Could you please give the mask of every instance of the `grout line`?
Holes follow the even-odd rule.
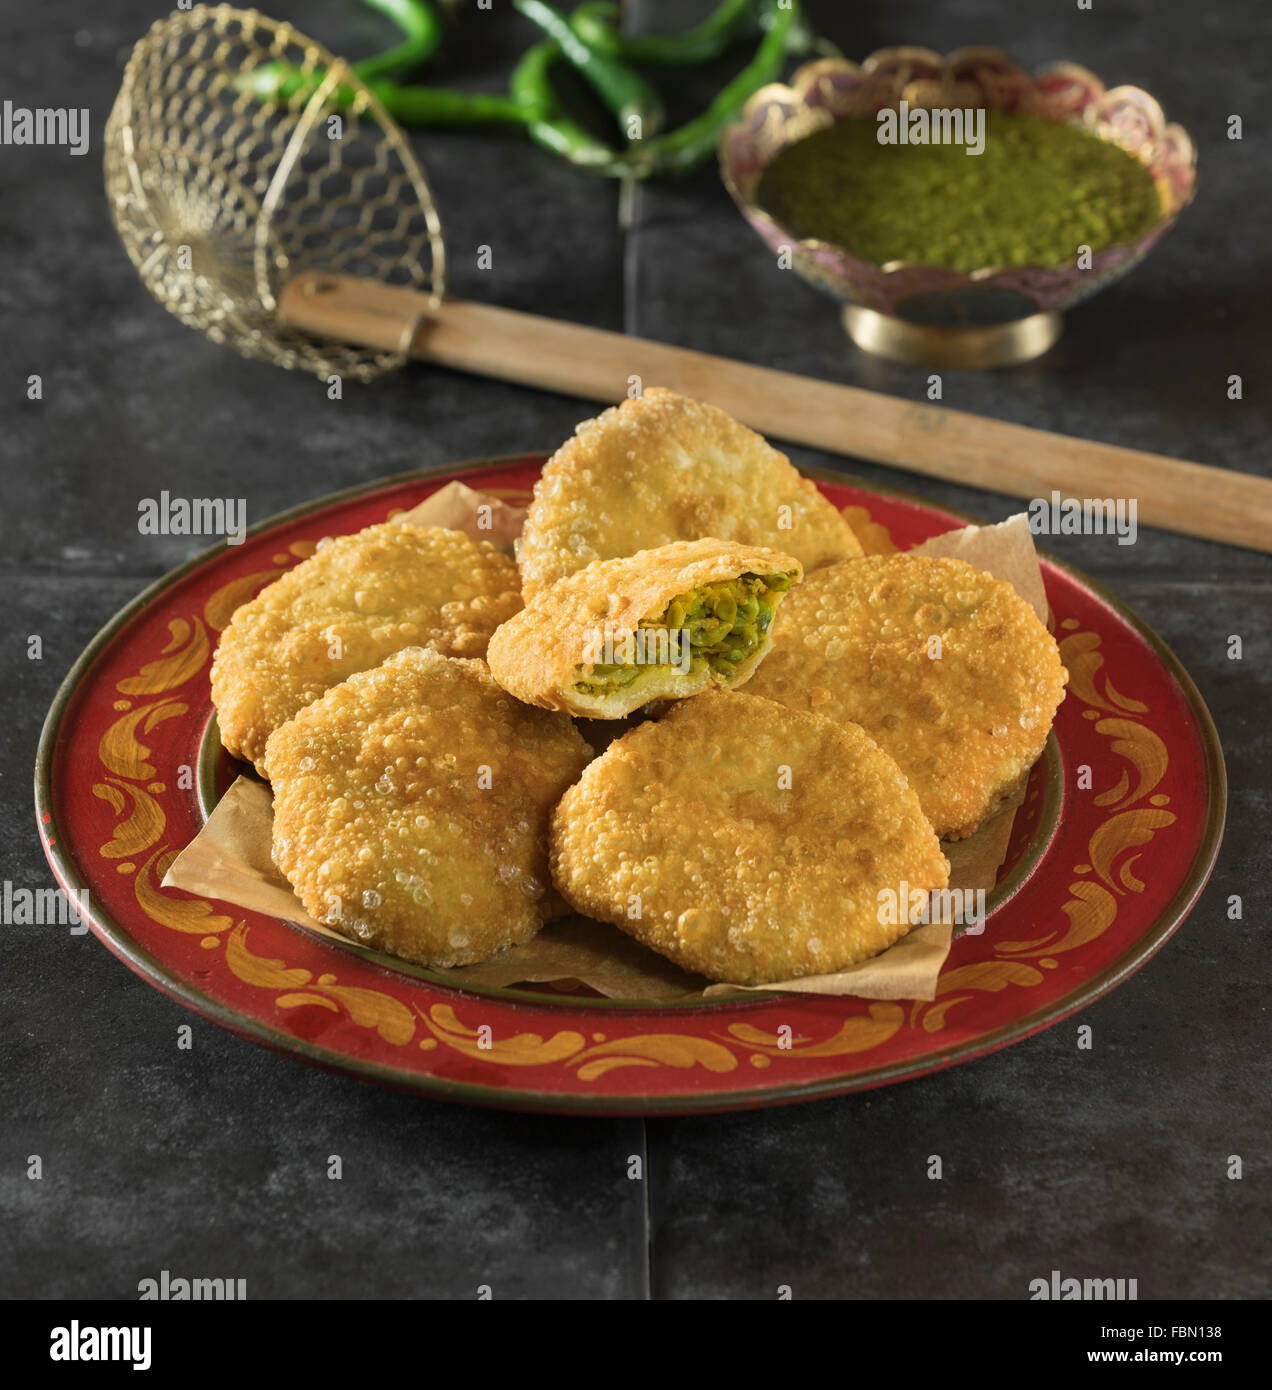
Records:
[[[652,1174],[650,1161],[648,1128],[646,1118],[640,1117],[642,1148],[642,1168],[644,1180],[646,1237],[645,1301],[653,1301],[655,1285],[655,1255]]]
[[[621,265],[622,323],[623,331],[636,336],[639,329],[635,312],[637,280],[638,276],[635,249],[636,238],[634,234],[637,210],[641,199],[641,190],[635,189],[632,194],[632,218],[628,226],[622,228],[622,261]]]
[[[620,283],[622,332],[635,335],[639,327],[636,320],[637,288],[636,230],[643,189],[637,182],[624,180],[618,191],[618,216],[621,242]],[[649,1139],[647,1121],[642,1116],[639,1120],[645,1231],[644,1295],[646,1301],[653,1300],[655,1259],[652,1178],[649,1157]],[[630,14],[629,6],[623,2],[620,13],[620,25],[626,29],[624,21]]]

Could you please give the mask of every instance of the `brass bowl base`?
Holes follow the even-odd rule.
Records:
[[[972,369],[994,368],[1027,362],[1047,351],[1059,337],[1064,323],[1060,311],[1043,311],[1004,323],[985,325],[937,325],[921,323],[882,313],[860,305],[848,304],[842,309],[842,321],[849,336],[861,349],[906,365]]]

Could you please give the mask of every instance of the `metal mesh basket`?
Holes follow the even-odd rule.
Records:
[[[402,354],[319,342],[276,323],[277,296],[283,284],[303,270],[341,272],[423,291],[439,304],[444,288],[444,254],[438,213],[422,171],[401,131],[346,64],[291,27],[251,11],[203,5],[160,19],[135,47],[106,129],[105,185],[115,225],[145,285],[157,300],[186,323],[247,356],[294,368],[367,380],[402,363]],[[279,62],[298,70],[290,96],[262,99],[252,88]]]

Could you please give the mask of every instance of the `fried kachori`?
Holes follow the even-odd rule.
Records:
[[[428,649],[410,648],[332,688],[269,737],[267,752],[274,792],[273,858],[312,917],[356,941],[424,965],[453,966],[481,961],[504,948],[531,939],[541,928],[550,891],[547,839],[549,813],[592,755],[568,717],[521,704],[497,686],[481,661],[448,658]]]
[[[913,899],[948,885],[948,866],[931,827],[896,764],[862,731],[741,692],[713,691],[673,704],[663,719],[644,723],[611,744],[565,794],[551,819],[552,880],[574,909],[614,925],[683,967],[719,981],[750,985],[836,972],[884,951],[917,920]]]
[[[270,775],[264,751],[270,734],[329,688],[407,647],[426,646],[452,657],[484,657],[491,633],[521,607],[518,572],[511,560],[485,541],[475,541],[460,531],[390,522],[326,541],[314,553],[235,611],[216,648],[210,682],[223,744],[230,753],[253,763],[264,776]]]
[[[859,724],[899,765],[941,839],[966,838],[1022,783],[1043,749],[1067,680],[1055,639],[1013,586],[959,560],[904,554],[868,557],[820,569],[791,594],[770,652],[748,689],[794,709],[814,712],[842,725]]]
[[[690,697],[712,686],[735,687],[748,680],[770,647],[777,608],[803,572],[798,560],[771,550],[708,539],[674,543],[629,556],[596,562],[552,584],[494,633],[487,654],[492,675],[505,689],[523,701],[593,719],[619,719],[654,700]]]
[[[598,560],[628,555],[674,542],[711,537],[744,545],[769,547],[797,558],[806,571],[863,553],[852,529],[811,480],[801,477],[785,456],[721,409],[664,389],[649,386],[641,395],[580,424],[574,436],[561,446],[542,469],[516,550],[527,600],[557,580]]]

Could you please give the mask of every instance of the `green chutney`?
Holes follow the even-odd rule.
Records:
[[[782,150],[762,174],[757,203],[795,237],[833,243],[870,262],[908,261],[969,272],[982,267],[1075,265],[1082,245],[1095,249],[1136,240],[1163,215],[1153,178],[1135,157],[1079,128],[1028,115],[992,110],[985,113],[983,153],[970,155],[963,144],[881,144],[875,117],[848,117]]]

